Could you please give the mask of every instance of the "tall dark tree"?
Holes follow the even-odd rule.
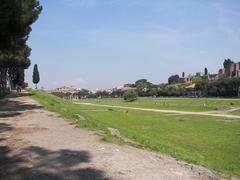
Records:
[[[24,68],[19,68],[16,70],[16,74],[14,80],[13,78],[13,83],[15,87],[16,85],[19,86],[23,86],[24,84]]]
[[[0,91],[5,91],[6,89],[7,81],[9,81],[13,84],[16,83],[20,76],[19,71],[23,76],[23,69],[30,67],[30,61],[29,57],[32,50],[27,46],[26,42],[28,38],[31,31],[31,24],[36,21],[42,9],[40,5],[38,0],[1,0],[0,4],[0,66]]]
[[[208,74],[208,69],[206,67],[204,70],[204,75],[207,76]]]
[[[37,90],[37,85],[40,81],[40,74],[39,73],[37,64],[34,65],[32,80],[33,78],[33,82],[35,85]]]
[[[182,73],[182,78],[186,77],[185,76],[185,72]]]

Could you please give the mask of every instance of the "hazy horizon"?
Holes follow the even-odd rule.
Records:
[[[32,56],[31,54],[32,65],[26,72],[26,80],[31,86],[32,69],[34,64],[38,64],[41,77],[39,87],[50,89],[64,85],[90,89],[115,87],[127,83],[134,83],[136,80],[144,78],[154,83],[162,83],[167,82],[168,77],[173,74],[191,74],[202,71],[206,66],[210,73],[216,73],[222,66],[224,58],[230,58],[235,61],[240,61],[240,20],[240,1],[236,0],[214,0],[210,1],[206,0],[186,0],[182,1],[172,0],[80,0],[63,0],[53,1],[41,0],[44,9],[39,19],[33,26],[28,43],[32,48]]]

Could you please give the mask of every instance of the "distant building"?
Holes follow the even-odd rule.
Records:
[[[234,77],[240,77],[240,62],[236,63],[231,64],[228,68],[227,66],[226,70],[227,76]]]
[[[240,77],[240,62],[236,63],[233,63],[228,66],[228,67],[220,69],[218,73],[218,77],[223,76],[221,75],[226,75],[228,77]]]
[[[58,88],[57,88],[53,90],[53,92],[57,92],[68,93],[78,92],[78,90],[77,89],[72,87],[63,86]]]
[[[50,91],[50,93],[63,93],[67,95],[66,97],[65,95],[65,99],[76,100],[78,99],[78,95],[77,95],[79,91],[75,88],[71,87],[64,86],[60,87]]]
[[[189,75],[187,77],[183,77],[179,78],[179,83],[192,83],[193,78],[197,77],[201,77],[206,80],[212,81],[216,81],[223,75],[227,76],[228,77],[240,77],[240,62],[236,63],[233,63],[228,66],[229,67],[219,69],[218,73],[216,74],[211,74],[205,75],[201,72],[197,72],[195,76]]]
[[[218,76],[224,75],[225,73],[225,69],[223,68],[224,69],[219,69]]]
[[[188,75],[187,77],[183,77],[179,78],[179,83],[192,83],[193,77],[192,75]]]
[[[95,91],[96,94],[97,92],[100,93],[106,93],[111,94],[113,90],[111,89],[98,89],[98,87]]]
[[[218,80],[219,76],[218,74],[209,74],[207,77],[209,81],[214,81]]]

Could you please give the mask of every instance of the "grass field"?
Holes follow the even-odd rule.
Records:
[[[136,101],[132,102],[126,102],[121,98],[107,98],[105,99],[83,99],[78,101],[82,102],[100,104],[112,105],[123,106],[135,107],[144,108],[158,109],[171,110],[195,111],[213,111],[221,109],[226,109],[230,107],[240,107],[240,99],[232,99],[210,98],[140,98]]]
[[[237,110],[233,112],[230,114],[236,115],[240,115],[240,110]]]
[[[74,104],[72,102],[66,101],[44,92],[32,90],[31,89],[32,97],[43,105],[50,111],[56,112],[66,119],[74,123],[80,127],[84,127],[88,128],[101,130],[107,134],[107,127],[116,128],[126,137],[139,143],[142,147],[146,147],[158,152],[170,155],[178,159],[191,163],[201,165],[222,174],[240,176],[240,120],[230,120],[222,118],[204,116],[175,115],[129,110],[127,113],[126,110],[114,109],[111,110],[106,108],[80,105]],[[171,99],[172,102],[176,102],[180,104],[181,100],[185,104],[188,109],[196,110],[205,99],[181,99]],[[226,106],[232,100],[211,99],[211,108],[215,105],[217,107]],[[141,99],[139,105],[140,103],[143,107],[149,107],[148,102],[154,101],[151,99]],[[79,114],[87,119],[84,121],[77,120],[77,114]],[[125,104],[119,98],[115,101],[121,105]],[[197,107],[191,108],[191,101],[195,101],[192,105]],[[100,101],[105,102],[110,102],[110,99]],[[144,106],[144,102],[147,102],[146,106]],[[95,103],[95,100],[90,100]]]

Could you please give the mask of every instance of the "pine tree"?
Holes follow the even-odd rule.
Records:
[[[40,5],[39,0],[0,0],[0,91],[7,92],[7,83],[6,78],[13,85],[21,84],[24,78],[24,69],[27,69],[30,65],[30,60],[31,48],[27,46],[26,42],[28,38],[31,31],[31,26],[37,19],[42,10],[42,6]]]
[[[32,76],[33,80],[34,85],[35,84],[37,90],[37,85],[40,81],[40,77],[37,64],[35,64],[34,67],[33,74],[33,78]]]

